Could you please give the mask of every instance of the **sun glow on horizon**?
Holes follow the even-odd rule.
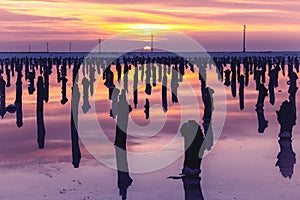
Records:
[[[149,46],[145,46],[144,49],[144,51],[151,51],[153,49]]]

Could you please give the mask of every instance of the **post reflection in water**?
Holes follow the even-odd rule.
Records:
[[[78,110],[80,98],[80,93],[78,85],[78,81],[79,77],[78,72],[80,68],[80,61],[76,60],[74,64],[72,78],[72,85],[73,85],[71,89],[72,93],[71,104],[71,125],[70,123],[71,129],[71,133],[72,153],[72,163],[74,167],[74,168],[78,168],[80,163],[81,157],[81,153],[79,144],[78,127]]]
[[[6,115],[6,83],[1,74],[0,77],[0,114],[3,120],[5,113]]]
[[[264,85],[265,84],[260,84],[259,87],[259,92],[256,106],[256,110],[258,122],[258,132],[260,133],[264,133],[265,130],[268,126],[268,122],[265,118],[264,113],[264,103],[265,99],[268,94],[268,91]]]
[[[162,85],[162,107],[164,112],[167,112],[168,110],[167,94],[167,81],[168,83],[166,72],[166,67],[164,64],[163,68],[163,72]]]
[[[137,108],[138,102],[138,70],[137,61],[135,61],[134,64],[134,81],[133,86],[134,98],[133,103],[134,101],[134,108]]]
[[[199,177],[182,177],[183,185],[185,193],[185,200],[204,200],[204,197],[202,192],[201,183],[200,184],[201,178]]]
[[[61,90],[62,95],[61,104],[63,104],[63,105],[67,103],[68,101],[66,89],[67,89],[66,87],[68,79],[66,78],[67,74],[66,62],[61,68],[61,77],[60,79],[62,83],[62,89],[61,87],[62,92]]]
[[[89,81],[85,76],[82,80],[83,90],[83,102],[82,109],[84,113],[87,113],[90,109],[91,107],[89,101],[89,89],[90,85]]]
[[[43,81],[43,77],[41,76],[38,77],[37,86],[37,103],[36,107],[37,125],[37,137],[38,145],[40,149],[44,148],[45,138],[45,133],[44,116],[43,111],[44,113],[44,96]]]
[[[200,167],[202,161],[202,157],[205,149],[203,148],[204,136],[200,126],[194,121],[189,121],[182,125],[180,131],[184,139],[184,146],[185,150],[183,167],[182,171],[181,176],[175,177],[177,176],[171,176],[167,178],[174,179],[182,179],[184,191],[185,200],[205,200],[202,191],[201,185],[200,183],[201,179],[199,176],[201,172]]]
[[[23,118],[22,101],[22,72],[22,68],[18,68],[17,71],[16,91],[16,97],[15,101],[16,111],[16,123],[19,128],[23,126]]]
[[[126,99],[125,90],[122,90],[121,95],[120,93],[117,112],[117,123],[116,127],[115,144],[116,162],[117,161],[118,184],[119,192],[120,196],[122,196],[122,200],[126,200],[127,198],[127,191],[128,187],[132,184],[133,181],[129,174],[128,164],[127,157],[127,153],[126,144],[127,136],[128,118],[129,114],[132,110],[131,106],[128,103]]]
[[[296,155],[293,150],[292,145],[292,129],[295,124],[296,119],[295,118],[294,108],[293,103],[292,103],[288,101],[284,101],[281,106],[279,111],[277,111],[278,123],[279,121],[280,127],[280,131],[279,135],[280,139],[279,141],[280,151],[277,157],[278,161],[276,162],[276,166],[278,166],[283,177],[287,178],[287,177],[291,179],[293,172],[294,166],[296,162]]]
[[[283,177],[291,179],[294,172],[294,166],[296,162],[296,155],[293,150],[292,143],[292,139],[293,135],[292,132],[293,128],[296,124],[296,104],[295,97],[298,89],[296,81],[298,78],[296,73],[290,71],[289,76],[290,80],[288,81],[289,87],[288,94],[289,92],[289,100],[284,101],[277,112],[276,110],[278,123],[280,124],[280,131],[279,135],[280,139],[278,142],[280,147],[280,151],[278,154],[277,159],[276,166],[278,166]]]

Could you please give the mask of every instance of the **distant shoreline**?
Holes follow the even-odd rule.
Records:
[[[244,54],[263,53],[300,53],[300,49],[299,51],[249,51],[245,52],[237,51],[217,51],[199,52],[173,52],[176,53],[217,53],[225,53]],[[98,54],[98,52],[87,52],[81,51],[75,52],[71,52],[55,51],[51,52],[39,51],[27,52],[15,51],[17,52],[11,51],[6,51],[8,52],[2,51],[0,51],[0,54],[7,54],[11,53],[16,54],[37,54],[35,53],[42,54],[87,54],[91,53]],[[162,52],[129,52],[127,53],[134,54],[155,54],[168,53],[170,52],[166,52],[160,51]],[[102,54],[119,53],[125,53],[123,52],[102,52]]]
[[[255,56],[257,57],[261,56],[264,57],[268,57],[285,56],[283,57],[291,56],[296,57],[294,56],[300,57],[300,51],[280,51],[276,52],[270,51],[265,51],[241,52],[228,52],[222,51],[224,52],[104,52],[99,54],[98,52],[0,52],[0,59],[5,59],[15,57],[23,58],[28,57],[36,58],[55,57],[60,57],[64,58],[73,57],[83,57],[92,56],[106,58],[116,58],[125,56],[126,57],[131,57],[135,56],[144,57],[166,57],[179,56],[188,58],[203,57],[246,57],[244,56],[251,57]]]

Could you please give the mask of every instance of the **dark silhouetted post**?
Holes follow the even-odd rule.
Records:
[[[184,164],[181,176],[177,177],[167,177],[174,179],[182,179],[184,189],[185,193],[185,200],[204,200],[200,182],[202,178],[198,177],[201,172],[200,167],[204,151],[203,150],[202,145],[204,141],[204,136],[199,125],[194,121],[189,121],[183,125],[180,130],[184,140],[185,153]]]
[[[18,74],[17,74],[16,91],[16,97],[15,101],[16,111],[16,123],[19,128],[23,126],[23,120],[22,103],[22,68],[18,69],[17,70]]]
[[[37,137],[38,145],[40,149],[44,148],[45,136],[44,115],[43,117],[43,105],[44,99],[43,100],[44,95],[43,92],[44,92],[43,87],[43,77],[41,76],[38,77],[37,86],[37,105],[36,109],[37,121],[37,133],[38,131]]]
[[[201,127],[194,121],[188,121],[187,123],[183,124],[183,125],[180,130],[181,133],[184,138],[185,155],[182,173],[185,176],[194,176],[198,177],[201,171],[200,168],[201,163],[203,154],[205,152],[199,151],[203,149],[201,148],[204,141],[204,136],[202,132]]]

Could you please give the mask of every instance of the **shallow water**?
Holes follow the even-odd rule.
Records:
[[[44,113],[46,132],[46,141],[45,149],[39,150],[36,141],[36,92],[32,95],[28,95],[26,82],[23,78],[23,116],[24,124],[22,128],[16,128],[15,115],[7,113],[4,119],[0,120],[1,133],[0,138],[1,143],[0,147],[1,163],[0,199],[60,199],[121,199],[118,194],[116,170],[111,169],[100,162],[96,151],[100,152],[101,161],[113,165],[115,161],[113,146],[115,130],[115,121],[108,115],[112,104],[108,99],[108,90],[101,80],[94,95],[96,102],[97,119],[105,134],[111,143],[96,143],[96,147],[89,147],[95,152],[88,152],[86,144],[80,143],[83,158],[80,169],[72,169],[70,130],[71,70],[68,71],[67,93],[69,101],[64,105],[60,105],[61,93],[60,84],[56,83],[56,71],[54,66],[53,73],[50,77],[50,89],[49,102],[44,105]],[[219,139],[212,150],[204,158],[201,167],[201,185],[204,199],[295,199],[299,196],[298,187],[300,183],[298,171],[298,162],[294,166],[294,172],[291,179],[284,178],[275,165],[280,148],[278,142],[278,136],[280,128],[275,111],[279,109],[282,102],[288,98],[287,87],[287,77],[280,76],[279,88],[275,88],[276,101],[274,106],[270,105],[267,97],[265,101],[264,113],[269,125],[263,134],[258,133],[258,125],[255,106],[258,93],[255,89],[255,83],[251,75],[249,85],[245,90],[245,109],[240,112],[238,97],[232,98],[230,88],[225,87],[226,102],[215,101],[215,105],[226,105],[226,116],[222,111],[215,110],[212,124],[217,131],[220,126],[218,122],[225,117],[225,122]],[[169,176],[177,175],[181,172],[183,159],[181,155],[183,150],[183,139],[178,139],[173,146],[166,146],[178,131],[182,123],[180,108],[190,114],[189,117],[197,119],[202,124],[203,108],[198,73],[188,76],[188,82],[192,85],[199,103],[199,109],[195,111],[195,105],[183,104],[172,104],[168,93],[169,110],[165,115],[159,106],[150,110],[150,120],[145,120],[143,110],[146,97],[150,99],[150,104],[160,104],[160,85],[153,89],[151,97],[146,95],[142,86],[139,90],[139,101],[138,108],[131,113],[131,117],[142,129],[136,129],[129,126],[127,145],[128,152],[139,153],[148,153],[160,150],[161,154],[171,152],[169,156],[174,156],[174,161],[170,165],[162,166],[157,170],[146,173],[130,173],[134,183],[128,188],[128,199],[184,199],[183,181],[166,179]],[[300,151],[299,123],[293,128],[293,149],[297,156]],[[6,104],[12,104],[15,99],[15,77],[12,77],[12,87],[7,89]],[[147,128],[143,133],[142,128],[154,122],[159,122],[166,119],[163,129],[159,131]],[[188,98],[195,95],[186,92],[184,83],[178,90],[180,99]],[[129,158],[129,171],[136,171],[140,161]],[[208,82],[208,86],[215,86],[216,77],[212,75]],[[92,114],[86,113],[83,120],[89,120]],[[129,90],[132,90],[132,78],[129,78]],[[128,101],[133,107],[132,98],[129,94]],[[220,92],[215,92],[215,98],[220,95]],[[82,101],[78,107],[81,109]],[[171,79],[169,75],[168,85]]]

